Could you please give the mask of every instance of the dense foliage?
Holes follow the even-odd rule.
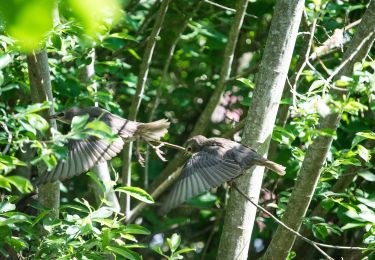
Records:
[[[0,38],[0,183],[1,192],[0,213],[0,252],[3,258],[102,259],[110,255],[132,259],[157,259],[161,257],[178,260],[183,255],[192,259],[214,259],[217,253],[227,196],[227,186],[210,191],[195,198],[163,217],[157,215],[158,207],[153,205],[144,209],[133,224],[125,223],[125,215],[112,209],[104,199],[98,201],[93,194],[93,184],[103,189],[105,184],[90,171],[60,184],[61,202],[59,217],[55,218],[35,198],[36,189],[32,184],[38,174],[54,167],[58,161],[66,158],[67,150],[65,144],[69,138],[83,138],[89,135],[110,139],[114,137],[110,129],[98,121],[87,123],[87,117],[76,118],[71,128],[61,124],[50,136],[49,123],[39,112],[48,110],[49,102],[34,104],[26,58],[34,48],[47,50],[48,54],[55,111],[59,111],[72,106],[90,106],[95,104],[125,118],[135,93],[142,58],[161,3],[157,1],[131,1],[124,3],[100,0],[90,1],[59,1],[59,21],[53,21],[53,1],[9,1],[0,4],[2,31]],[[337,91],[348,90],[342,102],[332,98],[328,93],[331,86],[327,80],[341,62],[342,50],[356,31],[356,25],[342,31],[342,38],[328,45],[334,32],[361,19],[369,1],[329,1],[308,0],[305,6],[306,14],[301,25],[290,69],[291,86],[287,84],[281,107],[288,106],[289,112],[285,122],[280,117],[274,129],[269,158],[287,167],[287,175],[281,178],[270,171],[264,181],[260,202],[279,217],[283,214],[307,148],[317,135],[331,135],[335,137],[304,223],[303,234],[317,241],[325,243],[375,248],[375,175],[373,163],[375,132],[375,66],[373,49],[364,63],[356,63],[352,76],[340,78],[335,84]],[[191,1],[180,0],[171,2],[157,42],[137,120],[144,122],[167,117],[172,124],[164,140],[179,145],[184,144],[218,83],[225,47],[234,12],[221,7],[234,8],[234,1],[216,1],[222,6],[213,5],[208,1]],[[231,77],[220,101],[210,119],[206,136],[222,136],[246,117],[254,88],[254,80],[266,41],[275,0],[250,1],[236,48]],[[158,205],[167,193],[157,198],[150,197],[152,183],[161,183],[160,176],[167,164],[150,151],[145,169],[139,164],[135,154],[131,166],[133,187],[123,187],[121,171],[123,163],[121,154],[111,161],[111,173],[117,189],[115,193],[133,195],[132,206],[140,201]],[[277,225],[273,220],[260,212],[250,248],[250,260],[259,257],[267,246]],[[318,119],[326,113],[327,107],[334,108],[343,115],[337,132],[316,130]],[[295,80],[306,52],[311,25],[316,18],[317,23],[309,61]],[[82,80],[82,73],[92,60],[95,51],[95,75],[89,82]],[[178,42],[169,65],[165,68],[173,42]],[[168,161],[174,159],[175,151],[164,148]],[[333,250],[331,255],[339,258],[348,252]],[[290,254],[290,258],[305,251],[301,247]],[[241,130],[232,137],[240,142]],[[142,144],[141,152],[146,154],[146,145]],[[311,249],[309,245],[303,244],[306,251]],[[369,251],[363,253],[375,255]]]

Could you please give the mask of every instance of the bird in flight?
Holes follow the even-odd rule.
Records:
[[[67,179],[87,171],[98,163],[112,159],[121,151],[124,144],[124,140],[128,142],[140,139],[145,140],[147,143],[157,141],[167,133],[170,123],[165,119],[160,120],[148,123],[142,123],[125,119],[113,114],[106,110],[98,107],[94,107],[80,108],[74,107],[51,116],[50,119],[56,119],[66,124],[70,124],[75,116],[89,115],[88,121],[99,120],[105,123],[111,128],[113,133],[119,136],[112,142],[92,136],[80,140],[70,139],[67,144],[68,152],[66,159],[58,162],[54,169],[41,175],[39,179],[39,184]]]
[[[193,154],[183,167],[182,172],[179,178],[176,182],[161,209],[162,214],[195,196],[204,192],[212,188],[217,187],[228,181],[232,181],[243,174],[245,170],[255,165],[264,166],[280,175],[285,175],[285,167],[269,160],[263,157],[252,149],[246,146],[230,140],[222,138],[207,138],[201,135],[190,138],[187,142],[186,150]]]

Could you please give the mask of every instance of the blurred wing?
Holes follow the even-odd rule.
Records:
[[[139,123],[137,122],[125,119],[110,113],[104,113],[100,118],[100,120],[104,122],[110,126],[113,132],[119,135],[123,138],[130,138],[134,136],[134,134],[137,130]]]
[[[202,151],[201,152],[194,154],[183,167],[181,176],[177,181],[167,199],[161,211],[166,212],[187,200],[211,188],[220,186],[222,184],[233,179],[241,174],[241,168],[234,160],[224,159],[216,153],[210,153]]]
[[[90,136],[89,138],[80,140],[69,140],[68,145],[69,152],[65,160],[59,161],[55,168],[51,172],[46,172],[40,176],[39,183],[43,183],[52,182],[58,180],[64,180],[80,174],[86,172],[99,162],[110,160],[121,151],[124,144],[122,138],[117,138],[111,143],[105,140]]]

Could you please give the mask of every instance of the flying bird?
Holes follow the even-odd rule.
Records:
[[[111,128],[113,133],[119,136],[112,142],[92,136],[79,140],[69,139],[67,144],[68,152],[66,159],[58,162],[54,169],[41,175],[38,181],[40,184],[54,181],[67,179],[87,171],[99,162],[107,161],[114,157],[121,151],[124,144],[124,139],[127,143],[141,138],[147,142],[157,141],[166,134],[170,123],[165,119],[160,120],[148,123],[141,123],[125,119],[113,114],[106,110],[98,107],[94,107],[80,108],[74,107],[49,117],[55,119],[70,125],[75,116],[89,115],[88,121],[99,120],[105,123]]]
[[[280,175],[285,175],[285,167],[269,160],[263,157],[252,149],[246,146],[230,140],[222,138],[207,138],[201,135],[190,138],[187,142],[186,150],[193,154],[183,167],[181,175],[177,181],[163,205],[160,212],[162,214],[195,196],[212,188],[217,187],[228,181],[232,181],[243,174],[245,170],[255,165],[264,166]]]

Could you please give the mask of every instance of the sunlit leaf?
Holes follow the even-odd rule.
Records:
[[[16,208],[15,205],[16,204],[13,204],[8,201],[4,201],[0,202],[0,213],[2,213],[14,210]]]
[[[143,202],[148,203],[154,203],[154,201],[152,197],[147,192],[140,188],[136,187],[120,187],[115,190],[116,191],[128,194],[133,197]]]
[[[109,251],[124,257],[127,259],[135,260],[139,260],[141,259],[140,255],[139,255],[133,251],[130,250],[125,247],[115,246],[108,246],[105,248]]]
[[[73,117],[71,125],[72,129],[72,131],[73,131],[83,128],[83,127],[87,122],[89,118],[89,116],[88,114],[84,114],[86,115],[78,116]]]
[[[33,189],[33,187],[30,181],[27,179],[23,177],[19,176],[8,176],[7,178],[9,182],[13,185],[22,193],[28,193],[32,191]]]
[[[357,174],[363,178],[368,181],[373,182],[375,181],[375,174],[367,170],[363,171],[362,171]]]
[[[132,234],[137,234],[148,235],[152,233],[146,228],[142,226],[134,224],[129,224],[123,229],[125,233]]]
[[[176,251],[179,246],[181,242],[181,238],[178,234],[174,233],[171,238],[167,238],[168,243],[171,251],[174,252]]]
[[[54,1],[46,0],[30,0],[26,1],[8,0],[6,1],[0,1],[0,14],[6,25],[6,30],[8,34],[18,40],[18,43],[25,52],[30,52],[38,48],[40,43],[47,33],[53,26],[53,20],[52,15],[53,13]]]

